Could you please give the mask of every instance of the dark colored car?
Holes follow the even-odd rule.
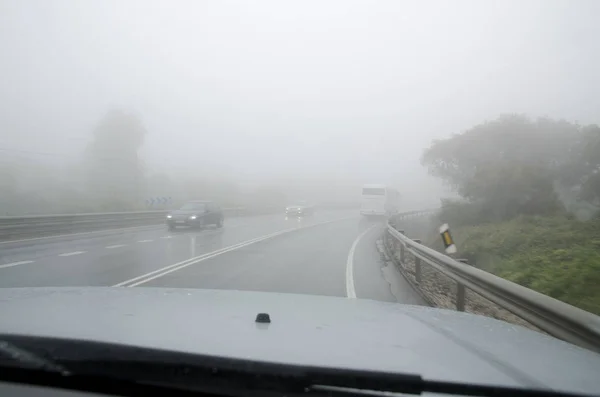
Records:
[[[170,230],[172,230],[179,226],[201,228],[207,225],[213,224],[217,227],[222,227],[224,218],[222,209],[215,203],[210,201],[190,201],[184,205],[178,210],[173,211],[168,214],[166,218],[166,222]]]
[[[286,216],[305,216],[312,215],[314,212],[314,207],[311,205],[304,203],[300,203],[302,204],[291,205],[286,207]]]

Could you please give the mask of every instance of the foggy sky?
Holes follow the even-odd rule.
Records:
[[[309,1],[110,1],[0,0],[0,148],[7,149],[0,156],[16,155],[13,149],[53,153],[59,158],[79,155],[90,139],[92,129],[111,107],[136,111],[149,131],[141,154],[151,170],[222,170],[246,179],[286,175],[350,178],[361,182],[414,184],[426,175],[418,160],[432,139],[446,137],[507,112],[567,119],[585,124],[600,122],[600,46],[599,1]]]

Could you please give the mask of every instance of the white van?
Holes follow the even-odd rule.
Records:
[[[362,191],[361,207],[360,212],[362,216],[389,216],[398,212],[399,200],[399,193],[394,189],[382,184],[369,184],[363,186]]]

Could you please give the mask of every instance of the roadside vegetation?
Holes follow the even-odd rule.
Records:
[[[154,172],[148,169],[140,154],[148,132],[138,115],[118,109],[107,111],[90,132],[89,141],[80,155],[62,157],[46,153],[30,152],[8,153],[0,164],[0,216],[11,216],[45,214],[157,210],[169,207],[177,207],[188,200],[201,198],[218,201],[224,207],[248,206],[267,207],[275,201],[281,206],[284,202],[280,195],[270,194],[264,199],[266,187],[257,186],[243,190],[228,173],[218,170],[203,172],[193,169],[177,173]],[[155,197],[172,197],[169,202],[149,204],[148,199]]]
[[[244,207],[255,213],[278,211],[293,201],[302,199],[331,205],[335,207],[356,205],[360,197],[357,188],[352,180],[341,181],[325,177],[317,178],[253,179],[239,175],[217,166],[169,167],[153,171],[145,163],[141,154],[148,132],[139,116],[133,113],[118,109],[107,111],[90,132],[88,143],[79,155],[63,156],[49,152],[9,151],[0,150],[2,157],[0,164],[0,216],[156,210],[178,207],[187,201],[195,199],[205,199],[217,201],[224,207]],[[148,202],[155,197],[170,197],[168,202]]]
[[[449,223],[461,256],[467,258],[472,265],[517,283],[591,312],[600,314],[600,220],[598,212],[600,201],[600,129],[597,125],[581,126],[563,121],[541,119],[533,121],[524,116],[510,115],[483,124],[445,140],[435,142],[425,151],[422,160],[432,174],[441,178],[457,192],[462,199],[442,200],[442,209],[435,224]],[[437,249],[442,249],[439,235],[433,232],[429,242]]]

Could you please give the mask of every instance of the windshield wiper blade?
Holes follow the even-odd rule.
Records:
[[[399,377],[400,387],[393,385],[396,381],[387,382],[383,379],[383,384],[372,386],[372,382],[377,382],[377,376],[365,382],[365,378],[342,382],[329,377],[329,384],[313,383],[316,379],[325,380],[321,374],[313,378],[308,372],[305,377],[296,375],[291,379],[286,375],[277,380],[272,376],[255,375],[253,382],[246,377],[230,379],[226,372],[216,371],[219,382],[213,382],[202,376],[193,383],[173,383],[162,380],[156,381],[132,379],[115,376],[80,374],[70,374],[66,376],[56,372],[50,372],[40,369],[14,368],[3,368],[0,372],[0,381],[4,381],[49,387],[108,394],[127,397],[151,393],[160,393],[175,397],[218,397],[227,396],[244,397],[254,394],[263,396],[310,397],[389,397],[389,393],[412,394],[420,394],[427,392],[453,395],[497,397],[577,397],[590,396],[549,390],[529,390],[510,387],[478,385],[424,380],[418,376]],[[370,385],[366,390],[357,386]],[[336,386],[332,384],[343,384],[352,386]],[[382,387],[386,382],[389,387]],[[293,384],[291,388],[289,382]]]
[[[321,385],[312,385],[311,390],[327,392],[327,397],[358,397],[362,396],[373,397],[389,396],[390,393],[407,394],[419,395],[425,393],[432,393],[452,395],[483,397],[507,397],[511,396],[522,397],[589,397],[594,395],[559,391],[548,389],[526,389],[513,387],[470,384],[449,382],[420,380],[421,384],[404,384],[401,389],[387,390],[360,389],[337,386]]]
[[[32,352],[26,349],[24,349],[12,343],[0,339],[0,363],[4,362],[9,365],[16,365],[22,367],[41,370],[58,373],[66,376],[69,373],[67,369],[56,363]]]
[[[549,390],[534,390],[511,387],[479,385],[439,381],[427,381],[416,375],[380,374],[381,373],[366,374],[362,371],[353,371],[339,370],[340,374],[332,373],[327,369],[323,371],[308,371],[304,373],[285,373],[281,375],[254,373],[212,369],[211,371],[185,366],[186,371],[180,371],[184,368],[159,364],[155,366],[144,363],[143,367],[152,369],[151,376],[144,378],[123,376],[122,365],[140,364],[116,362],[112,376],[105,371],[98,375],[91,374],[88,367],[83,373],[58,371],[48,371],[46,364],[40,365],[36,368],[19,368],[15,367],[3,368],[0,372],[0,380],[19,383],[124,396],[133,396],[153,392],[163,392],[173,396],[246,396],[251,392],[292,397],[299,397],[309,395],[316,397],[343,397],[386,396],[390,393],[412,394],[417,395],[427,392],[452,395],[498,397],[510,396],[525,397],[577,397],[585,395]],[[106,368],[111,366],[110,362],[92,363]],[[193,376],[185,381],[180,376],[185,372]],[[170,375],[175,375],[175,379],[169,379]]]
[[[556,397],[589,396],[589,394],[581,394],[545,389],[528,389],[495,385],[487,385],[442,381],[428,380],[416,375],[343,369],[331,369],[327,368],[317,371],[312,370],[305,375],[307,380],[311,382],[311,389],[329,391],[330,395],[337,394],[341,397],[345,396],[370,395],[381,395],[389,393],[397,393],[418,395],[424,393],[434,393],[454,395],[487,397],[500,396],[535,397]]]
[[[142,386],[146,389],[155,387],[159,390],[171,390],[174,396],[184,391],[200,394],[213,394],[233,396],[248,395],[249,391],[263,394],[272,392],[276,395],[299,396],[309,394],[315,397],[338,395],[342,397],[371,395],[378,396],[389,393],[400,393],[417,395],[425,392],[486,397],[497,396],[560,396],[569,397],[585,395],[547,389],[535,390],[512,387],[427,380],[418,375],[373,371],[264,362],[145,348],[108,343],[37,337],[13,336],[4,335],[1,340],[7,341],[27,352],[36,352],[28,367],[46,371],[44,379],[49,382],[60,382],[59,387],[88,391],[103,391],[125,396],[139,394]],[[9,372],[0,367],[0,380],[7,379]],[[65,368],[69,368],[70,376],[55,376]],[[13,371],[16,380],[24,375]],[[52,357],[52,362],[43,361],[45,356]],[[126,390],[117,391],[122,385],[126,385]],[[116,390],[107,390],[112,384]]]

